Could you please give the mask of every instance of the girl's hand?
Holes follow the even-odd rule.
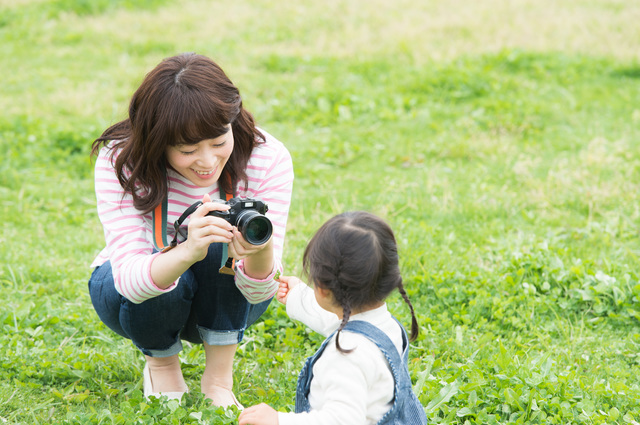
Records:
[[[299,284],[304,283],[296,277],[290,276],[281,275],[277,280],[280,284],[279,285],[278,291],[276,295],[276,299],[282,304],[286,305],[288,297],[290,290]]]
[[[205,194],[202,199],[203,204],[191,215],[188,226],[188,239],[184,242],[190,257],[194,263],[205,258],[208,252],[209,245],[214,242],[229,243],[234,239],[233,227],[225,220],[219,217],[208,216],[207,214],[212,211],[225,211],[229,209],[229,206],[225,204],[212,202],[209,195]]]
[[[265,403],[263,403],[244,409],[239,416],[239,425],[278,425],[279,423],[277,411]]]

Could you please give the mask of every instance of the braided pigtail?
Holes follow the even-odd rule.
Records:
[[[341,353],[346,354],[347,354],[353,351],[353,349],[344,349],[340,346],[339,341],[339,336],[341,331],[346,325],[350,317],[351,311],[351,310],[348,306],[344,306],[343,309],[343,316],[342,321],[340,325],[336,334],[335,343],[336,341],[336,347]]]
[[[340,333],[347,324],[351,314],[351,304],[349,300],[349,292],[344,287],[343,283],[340,278],[341,272],[343,265],[342,258],[340,257],[335,271],[335,275],[331,285],[333,289],[332,292],[335,300],[343,309],[342,321],[336,333],[335,341],[337,350],[344,354],[350,353],[354,349],[344,349],[340,346],[339,339]]]
[[[398,285],[398,289],[401,295],[404,300],[409,306],[412,318],[411,329],[409,341],[413,342],[416,340],[419,334],[419,328],[415,313],[414,308],[404,288],[401,279]]]

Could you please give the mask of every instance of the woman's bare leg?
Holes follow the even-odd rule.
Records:
[[[179,358],[177,354],[169,357],[155,357],[145,356],[148,364],[151,378],[152,386],[151,392],[155,393],[162,392],[179,392],[187,391],[187,386],[181,371]]]
[[[212,399],[212,405],[226,407],[234,405],[241,409],[242,407],[233,394],[233,364],[235,353],[237,348],[237,344],[227,345],[208,345],[205,341],[204,345],[206,360],[205,369],[202,378],[201,385],[201,389],[207,398]]]

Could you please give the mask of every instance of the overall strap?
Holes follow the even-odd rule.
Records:
[[[321,356],[329,343],[337,332],[337,329],[325,339],[318,350],[312,356],[308,357],[298,377],[296,389],[295,411],[296,413],[309,412],[311,409],[308,398],[310,391],[311,382],[314,376],[313,371],[314,364]]]
[[[162,252],[166,252],[177,246],[178,229],[182,222],[203,203],[197,202],[186,209],[179,219],[174,222],[175,235],[172,241],[168,243],[167,227],[168,205],[168,191],[162,201],[152,212],[152,222],[153,236],[152,240],[155,250]],[[235,196],[233,193],[229,194],[224,192],[219,184],[219,189],[220,199],[224,199],[228,201]],[[227,246],[223,243],[223,261],[227,256],[226,252]]]
[[[377,345],[387,359],[394,379],[394,397],[392,406],[375,425],[404,424],[427,424],[426,416],[418,399],[412,391],[411,380],[408,369],[407,358],[409,343],[407,334],[402,325],[398,322],[402,331],[403,345],[401,354],[388,336],[381,330],[375,326],[365,321],[348,321],[345,330],[361,334]]]
[[[400,365],[406,362],[406,358],[403,362],[403,359],[408,351],[409,342],[406,332],[400,323],[394,318],[399,325],[402,332],[402,344],[403,352],[399,354],[395,345],[387,335],[377,327],[365,321],[358,320],[348,321],[343,330],[360,334],[368,338],[387,354],[390,359],[396,364]]]

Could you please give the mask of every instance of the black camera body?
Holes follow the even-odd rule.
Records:
[[[241,233],[246,241],[254,245],[261,245],[267,242],[271,236],[273,231],[273,227],[271,221],[265,215],[268,210],[268,205],[259,199],[235,197],[225,202],[219,201],[230,206],[229,211],[211,211],[206,215],[223,218],[238,229]]]

